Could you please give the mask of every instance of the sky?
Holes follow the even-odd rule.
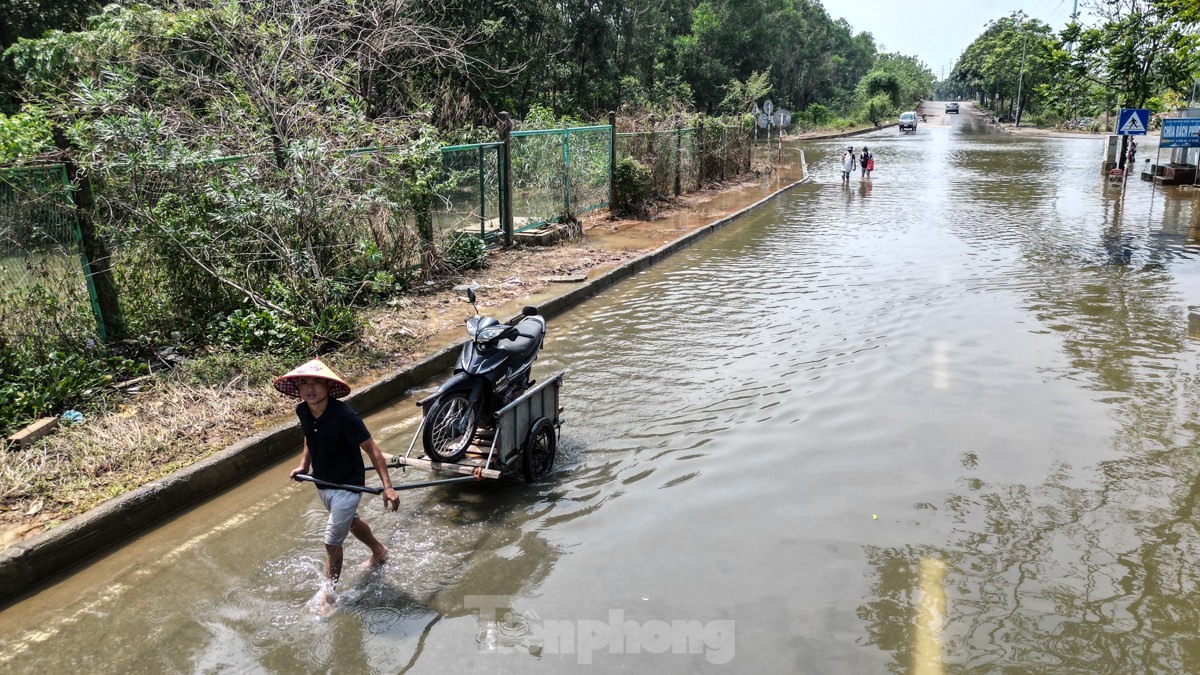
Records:
[[[882,51],[895,52],[918,57],[939,79],[949,75],[957,59],[971,42],[980,35],[988,22],[1008,15],[1019,10],[1050,25],[1056,32],[1066,25],[1073,8],[1074,0],[821,0],[831,17],[846,19],[855,34],[865,31],[871,33]],[[1079,1],[1079,11],[1082,23],[1089,23],[1083,0]]]

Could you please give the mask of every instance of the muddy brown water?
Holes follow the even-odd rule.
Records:
[[[321,619],[307,606],[321,579],[323,513],[311,487],[285,481],[291,460],[166,523],[0,612],[0,670],[7,672],[465,672],[707,672],[1194,672],[1200,669],[1200,537],[1197,532],[1200,342],[1188,333],[1188,305],[1200,303],[1200,213],[1192,193],[1131,181],[1122,193],[1099,178],[1099,140],[999,136],[963,114],[900,136],[893,129],[854,139],[803,144],[814,180],[555,320],[537,372],[568,371],[558,469],[546,483],[492,482],[404,492],[399,514],[384,513],[375,498],[363,510],[394,559],[377,573],[355,570],[368,551],[352,543],[337,612]],[[416,424],[416,408],[405,399],[367,419],[387,452],[403,452]],[[835,160],[845,143],[871,146],[878,161],[874,178],[841,186]],[[429,477],[411,470],[396,482]]]

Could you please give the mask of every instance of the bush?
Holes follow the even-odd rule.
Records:
[[[135,363],[122,357],[101,353],[87,355],[57,351],[51,352],[36,365],[24,365],[20,356],[0,344],[0,435],[7,435],[40,417],[57,414],[69,408],[96,409],[104,404],[106,387],[114,381],[114,373],[133,373],[141,371]]]
[[[482,269],[485,265],[486,247],[482,239],[472,235],[464,233],[453,232],[446,235],[441,251],[444,262],[454,270],[475,269]]]
[[[363,241],[358,244],[355,259],[344,270],[347,279],[339,280],[339,287],[334,292],[334,298],[350,304],[363,305],[386,300],[398,294],[409,290],[416,275],[416,271],[413,267],[404,265],[403,256],[398,256],[398,260],[386,255],[379,244],[373,241]]]
[[[831,111],[824,105],[817,103],[811,103],[798,116],[800,124],[806,127],[819,127],[827,123],[831,117]]]
[[[642,213],[655,194],[653,176],[650,168],[633,158],[625,157],[618,162],[613,172],[613,198],[612,211],[619,215],[632,215]]]
[[[238,309],[218,318],[211,330],[214,341],[218,344],[237,351],[265,352],[284,355],[306,352],[310,342],[310,335],[286,317],[272,310],[254,308],[252,309]]]
[[[0,161],[11,161],[34,156],[53,148],[49,121],[41,111],[35,108],[27,108],[23,112],[10,116],[0,114]]]

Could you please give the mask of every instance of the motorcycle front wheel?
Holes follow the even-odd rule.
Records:
[[[476,429],[476,412],[470,401],[469,391],[449,391],[433,404],[425,420],[422,438],[425,454],[432,460],[440,462],[456,462],[464,455],[472,440]]]

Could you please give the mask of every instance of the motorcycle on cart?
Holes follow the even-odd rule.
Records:
[[[556,454],[558,430],[561,426],[559,396],[564,372],[556,373],[539,384],[531,377],[533,365],[544,343],[546,322],[535,307],[526,306],[520,315],[506,323],[479,313],[473,288],[466,292],[476,314],[465,321],[469,339],[463,343],[453,375],[431,395],[417,403],[424,412],[419,434],[425,457],[413,457],[416,437],[405,456],[396,460],[402,466],[419,466],[489,478],[518,473],[527,481],[536,482],[550,474]]]
[[[405,455],[390,457],[388,468],[419,467],[462,475],[456,477],[411,483],[392,483],[396,491],[447,484],[520,475],[527,482],[540,482],[552,472],[557,450],[558,432],[562,424],[559,398],[565,370],[557,373],[539,383],[531,378],[532,366],[543,344],[547,324],[536,308],[529,306],[507,323],[479,314],[474,289],[468,289],[468,298],[476,314],[465,321],[469,339],[463,343],[453,375],[432,394],[416,403],[423,411],[421,423]],[[300,474],[296,479],[336,488],[379,494],[383,488],[331,484]],[[420,438],[423,456],[413,455]]]

